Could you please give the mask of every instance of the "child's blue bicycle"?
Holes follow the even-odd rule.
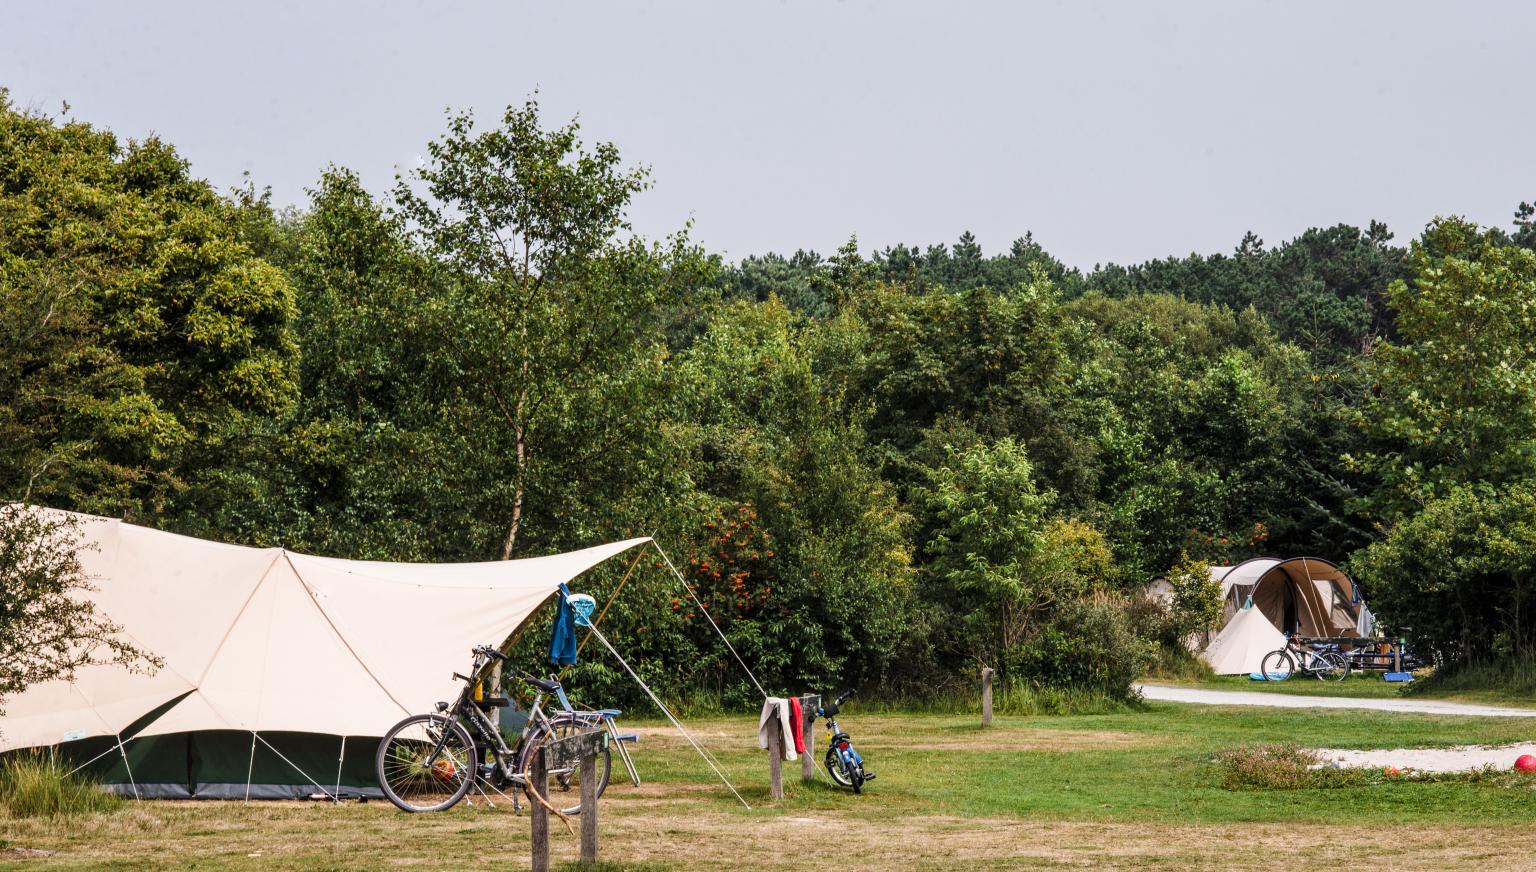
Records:
[[[846,700],[854,695],[855,691],[850,690],[828,705],[823,705],[816,710],[815,717],[827,719],[830,738],[824,765],[834,781],[842,786],[851,788],[855,793],[860,793],[864,784],[875,779],[874,772],[866,772],[863,759],[853,747],[847,733],[842,731],[836,720],[840,707]]]

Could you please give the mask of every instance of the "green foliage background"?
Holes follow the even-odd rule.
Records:
[[[967,233],[954,244],[763,255],[727,265],[689,240],[687,228],[660,242],[636,237],[624,214],[650,181],[610,144],[585,145],[575,123],[549,127],[531,101],[489,122],[454,114],[423,167],[378,198],[347,168],[327,169],[303,209],[277,212],[254,184],[220,195],[162,141],[121,142],[108,131],[15,108],[0,95],[0,497],[104,514],[198,536],[354,558],[453,562],[533,555],[654,533],[771,691],[867,685],[910,696],[941,694],[985,664],[1017,686],[1086,688],[1121,698],[1155,651],[1210,622],[1209,593],[1192,581],[1178,613],[1158,613],[1135,596],[1153,576],[1267,553],[1349,560],[1378,614],[1448,666],[1529,655],[1536,479],[1536,259],[1531,206],[1521,205],[1510,234],[1444,218],[1405,250],[1384,226],[1315,228],[1274,248],[1247,234],[1232,253],[1072,270],[1027,235],[992,257]],[[649,555],[638,563],[605,621],[612,639],[667,695],[729,705],[749,703],[753,692],[678,583]],[[570,678],[593,697],[631,693],[612,663],[590,656]],[[581,582],[604,600],[629,567],[617,562]],[[535,667],[542,627],[522,637],[522,666]]]

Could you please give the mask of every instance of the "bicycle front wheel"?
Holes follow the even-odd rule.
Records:
[[[1276,681],[1283,681],[1288,679],[1295,671],[1294,661],[1288,651],[1283,649],[1268,653],[1261,661],[1261,673],[1265,680]]]
[[[531,778],[532,764],[538,754],[555,741],[596,729],[601,731],[602,725],[570,717],[558,717],[551,720],[547,728],[542,728],[528,737],[520,751],[518,770],[530,779],[525,786],[531,801],[536,802],[540,796],[552,807],[560,810],[562,814],[575,815],[581,813],[580,794],[580,769],[550,773],[547,785],[534,785]],[[595,795],[600,797],[606,789],[610,778],[612,761],[610,749],[605,747],[595,760],[597,780]]]
[[[401,810],[414,813],[446,810],[461,800],[474,783],[477,757],[472,739],[461,724],[442,715],[432,714],[406,718],[389,730],[380,742],[376,757],[376,776],[386,797]]]
[[[852,774],[848,771],[846,766],[836,747],[828,747],[824,760],[825,767],[834,782],[844,787],[853,788],[854,782]]]

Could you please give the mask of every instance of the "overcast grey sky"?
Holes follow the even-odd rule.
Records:
[[[638,231],[658,237],[694,219],[694,238],[728,257],[811,246],[826,254],[855,232],[864,248],[951,241],[968,228],[993,253],[1026,231],[1074,266],[1232,248],[1249,228],[1273,245],[1315,225],[1385,219],[1403,241],[1440,213],[1506,226],[1518,200],[1536,198],[1535,4],[1370,2],[1058,3],[548,3],[104,2],[0,0],[0,80],[18,104],[54,111],[68,99],[74,116],[137,138],[154,131],[175,144],[200,176],[226,189],[246,170],[282,204],[301,202],[328,162],[352,168],[381,193],[443,128],[445,107],[473,108],[484,118],[538,90],[550,123],[579,114],[586,139],[615,141],[627,159],[652,166],[655,185],[631,210]]]

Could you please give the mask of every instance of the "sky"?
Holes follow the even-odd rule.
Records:
[[[175,145],[197,175],[226,190],[249,175],[281,205],[302,205],[327,165],[348,166],[381,195],[443,134],[447,109],[470,109],[487,122],[537,92],[547,124],[579,118],[585,140],[614,142],[628,162],[650,166],[654,183],[629,212],[638,233],[661,238],[691,223],[691,238],[728,258],[808,247],[828,255],[855,233],[864,252],[892,245],[950,242],[969,229],[990,254],[1026,233],[1073,266],[1232,250],[1249,229],[1273,246],[1314,226],[1382,220],[1405,242],[1438,214],[1507,226],[1519,201],[1536,199],[1536,121],[1530,86],[1536,4],[1376,2],[697,2],[305,2],[217,3],[0,0],[0,82],[17,105],[99,124],[128,139],[157,134]]]

